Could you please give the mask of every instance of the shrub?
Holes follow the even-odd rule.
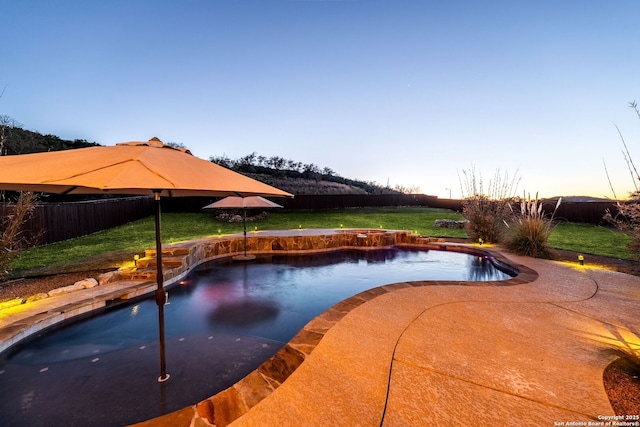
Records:
[[[508,228],[503,244],[505,248],[517,254],[539,258],[551,258],[551,254],[547,245],[549,237],[553,229],[553,218],[563,198],[559,198],[551,217],[547,218],[543,210],[543,206],[536,193],[535,200],[530,198],[521,200],[519,212],[515,212],[510,224],[505,222]]]
[[[619,128],[618,133],[621,139],[623,147],[622,153],[627,165],[635,190],[631,195],[629,200],[624,202],[617,201],[617,213],[614,215],[608,210],[603,218],[612,224],[621,231],[631,237],[631,240],[627,246],[630,251],[636,260],[640,261],[640,192],[637,181],[640,181],[640,174],[636,167],[630,152]],[[629,107],[635,111],[639,119],[640,117],[640,111],[637,103],[634,101],[629,103]],[[609,181],[610,186],[612,181]]]
[[[505,228],[505,223],[512,215],[511,205],[515,199],[512,195],[516,184],[515,176],[511,181],[506,173],[502,176],[498,170],[492,180],[490,180],[486,190],[481,176],[476,174],[475,169],[463,172],[464,179],[461,179],[461,183],[463,198],[462,206],[463,210],[462,214],[467,221],[465,228],[468,235],[472,240],[489,243],[496,243],[500,241]]]
[[[627,247],[636,260],[640,261],[640,194],[634,193],[629,201],[623,202],[618,201],[616,205],[618,211],[614,216],[608,209],[603,219],[608,221],[625,234],[631,237],[631,241],[628,243]]]
[[[0,280],[2,280],[9,272],[11,262],[18,252],[29,244],[22,233],[21,229],[23,224],[32,214],[35,207],[36,195],[30,192],[21,192],[16,202],[9,204],[9,210],[10,214],[0,219]]]

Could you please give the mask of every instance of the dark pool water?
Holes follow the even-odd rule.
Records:
[[[88,318],[44,333],[10,354],[0,358],[0,417],[5,425],[53,426],[58,425],[122,425],[150,418],[188,406],[232,385],[274,354],[308,322],[334,304],[367,289],[395,282],[419,280],[484,281],[500,281],[512,277],[497,268],[486,258],[453,252],[383,249],[368,251],[344,251],[320,254],[287,256],[264,256],[250,262],[220,261],[204,265],[195,270],[179,285],[169,290],[169,305],[165,306],[167,349],[167,367],[172,379],[162,384],[158,384],[157,306],[152,298],[110,308]]]

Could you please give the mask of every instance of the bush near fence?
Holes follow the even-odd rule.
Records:
[[[38,205],[33,216],[24,227],[27,232],[40,236],[39,244],[46,244],[77,237],[124,224],[153,214],[153,199],[149,197],[132,197],[95,200],[77,202],[43,203]],[[273,198],[275,202],[284,206],[285,210],[324,210],[366,207],[417,206],[447,209],[462,213],[462,201],[453,199],[441,199],[437,197],[421,194],[382,194],[378,195],[311,195],[297,196],[291,199]],[[563,202],[556,213],[556,219],[575,222],[605,225],[603,217],[608,208],[615,216],[617,210],[614,202]],[[221,198],[201,197],[183,197],[162,199],[162,212],[202,212],[202,207]],[[554,202],[544,202],[544,210],[551,213],[555,206]],[[7,215],[9,211],[6,205],[0,204],[0,215]]]

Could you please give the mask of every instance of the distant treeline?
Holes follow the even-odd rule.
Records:
[[[99,144],[81,139],[69,140],[64,140],[54,135],[43,135],[39,133],[23,129],[16,123],[5,117],[0,117],[1,122],[0,125],[0,155],[10,155],[25,154],[49,151],[56,151],[94,146]]]
[[[211,156],[210,161],[269,184],[298,195],[305,194],[395,194],[411,192],[401,187],[389,188],[374,182],[356,180],[342,177],[332,169],[328,167],[320,167],[312,163],[303,163],[277,156],[265,157],[254,152],[238,159],[231,159],[226,156]],[[300,180],[315,181],[315,185],[309,182],[303,185]],[[336,183],[341,185],[337,186],[330,183]]]
[[[392,188],[373,182],[344,178],[329,167],[320,167],[312,163],[304,163],[277,156],[265,157],[254,152],[238,159],[231,159],[226,156],[211,156],[210,161],[281,189],[299,195],[324,194],[397,194],[418,192],[418,188],[406,188],[402,186],[396,186]],[[40,133],[23,129],[21,124],[7,116],[0,115],[0,155],[12,155],[63,150],[96,146],[100,144],[82,139],[66,140],[51,134],[44,135]],[[185,146],[177,143],[169,143],[168,145]]]

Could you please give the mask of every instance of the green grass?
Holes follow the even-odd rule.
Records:
[[[559,223],[550,236],[548,242],[551,247],[585,253],[607,256],[624,259],[630,259],[633,257],[626,247],[627,243],[631,241],[631,238],[612,228],[578,223],[566,223]]]
[[[416,207],[406,208],[348,209],[339,211],[307,212],[282,212],[272,211],[265,220],[247,223],[248,230],[253,230],[255,226],[260,230],[275,230],[305,228],[354,228],[376,228],[412,230],[424,235],[444,237],[467,237],[463,230],[437,228],[433,225],[436,219],[462,219],[461,215],[448,210]],[[146,249],[155,248],[155,227],[153,217],[148,217],[137,221],[82,237],[27,250],[20,254],[11,265],[15,272],[60,264],[113,251],[137,251],[141,253]],[[186,214],[166,213],[161,216],[161,230],[163,243],[172,243],[220,234],[241,233],[243,228],[242,223],[225,223],[214,221],[211,213],[190,213]]]
[[[417,207],[373,208],[315,212],[285,212],[271,211],[267,219],[248,223],[247,230],[266,230],[308,228],[374,228],[412,230],[424,236],[460,238],[467,238],[466,231],[458,229],[435,228],[434,223],[436,219],[462,219],[461,215],[448,210]],[[20,254],[11,265],[15,273],[38,268],[63,264],[110,252],[141,252],[155,247],[155,230],[153,217],[148,217],[125,225],[86,236],[28,250]],[[612,229],[584,224],[564,223],[555,228],[549,239],[551,247],[620,258],[632,258],[626,247],[628,237]],[[213,215],[205,213],[181,214],[167,213],[162,215],[161,231],[163,243],[172,243],[214,235],[242,232],[242,223],[222,223],[213,220]]]

